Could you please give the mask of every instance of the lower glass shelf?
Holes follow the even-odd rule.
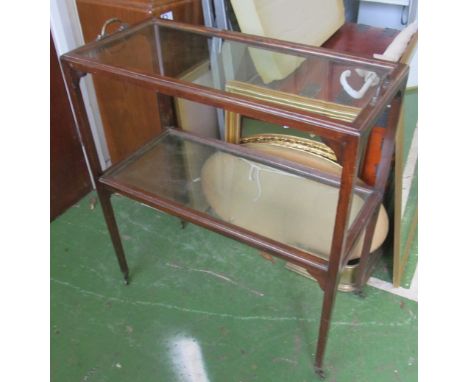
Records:
[[[243,241],[255,247],[272,251],[290,261],[326,269],[332,238],[339,191],[339,176],[310,168],[263,154],[247,148],[196,136],[176,129],[170,129],[122,162],[108,170],[99,181],[118,192],[222,233]],[[354,221],[372,193],[365,189],[356,189],[353,200],[349,225]],[[351,258],[360,256],[359,248],[355,247],[356,255]]]

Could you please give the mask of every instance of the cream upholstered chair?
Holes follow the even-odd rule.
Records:
[[[271,167],[259,164],[222,152],[216,152],[204,164],[201,173],[201,181],[204,195],[214,212],[224,220],[265,236],[316,254],[328,260],[330,252],[339,188],[289,174]],[[324,144],[306,139],[273,134],[247,137],[242,144],[247,147],[274,156],[290,160],[316,169],[322,172],[337,176],[341,175],[341,166],[331,159],[330,153]],[[388,231],[388,218],[385,209],[381,207],[371,249],[375,250],[383,243]],[[365,201],[355,193],[351,210],[350,223],[357,215]],[[359,258],[362,251],[363,235],[352,250],[351,260]]]

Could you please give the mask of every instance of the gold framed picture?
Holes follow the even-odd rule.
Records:
[[[342,121],[351,122],[356,118],[361,109],[356,107],[342,105],[328,101],[320,100],[293,94],[278,90],[271,89],[248,83],[235,80],[226,81],[226,91],[279,105],[284,105],[326,116]],[[242,119],[240,115],[234,112],[226,111],[225,124],[225,140],[230,143],[241,144],[241,135]]]

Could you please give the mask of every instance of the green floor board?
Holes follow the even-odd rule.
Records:
[[[190,224],[181,230],[179,220],[120,197],[113,199],[131,270],[131,286],[124,285],[99,206],[89,209],[89,195],[51,224],[51,368],[53,381],[187,381],[174,353],[174,341],[181,338],[191,338],[199,344],[209,381],[314,381],[313,364],[322,293],[315,283],[285,269],[282,261],[271,262],[258,255],[256,250]],[[368,287],[366,300],[350,294],[340,293],[337,299],[326,357],[326,368],[329,381],[417,381],[417,303]]]

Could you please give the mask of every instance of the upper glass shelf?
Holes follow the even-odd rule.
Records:
[[[236,33],[230,33],[155,19],[151,19],[134,27],[73,51],[68,55],[115,67],[122,68],[151,76],[162,76],[264,101],[278,105],[283,105],[346,122],[352,122],[364,107],[368,105],[379,94],[381,85],[394,68],[394,64],[349,57],[322,49],[309,48],[265,41],[260,38]]]

